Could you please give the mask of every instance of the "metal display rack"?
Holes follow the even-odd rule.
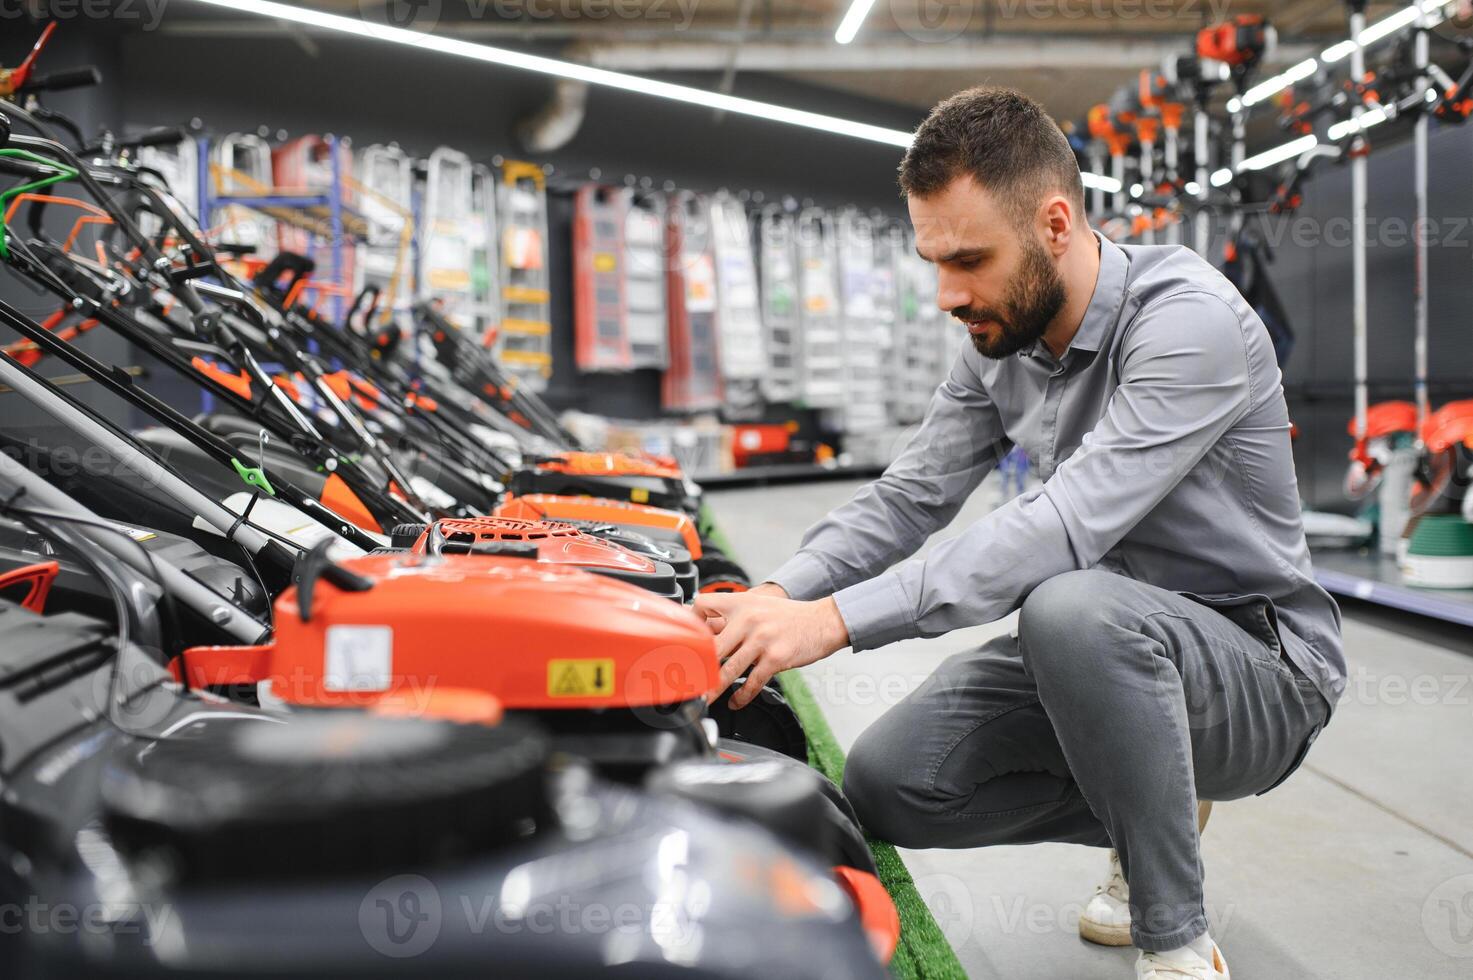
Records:
[[[1406,585],[1394,559],[1371,552],[1330,550],[1316,550],[1312,556],[1317,582],[1332,594],[1356,599],[1460,625],[1473,626],[1473,590],[1451,590],[1420,588]]]
[[[332,266],[325,277],[332,281],[342,281],[341,273],[345,268],[344,243],[347,236],[366,240],[370,227],[363,215],[345,204],[338,138],[328,134],[324,137],[333,178],[325,192],[301,192],[288,188],[263,188],[260,193],[242,194],[216,194],[210,159],[210,137],[197,137],[199,218],[203,228],[212,227],[215,211],[234,205],[252,209],[283,224],[303,230],[328,240]],[[335,294],[332,298],[333,318],[340,321],[345,309],[343,296]]]

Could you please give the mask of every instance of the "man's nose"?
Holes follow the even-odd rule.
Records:
[[[941,310],[949,312],[954,309],[970,305],[971,297],[970,291],[965,287],[960,278],[941,270],[938,276],[937,305]]]

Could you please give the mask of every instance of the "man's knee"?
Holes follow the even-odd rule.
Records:
[[[1087,676],[1091,664],[1108,662],[1107,650],[1118,645],[1118,604],[1112,601],[1114,591],[1123,583],[1120,575],[1091,569],[1066,572],[1044,581],[1031,592],[1020,608],[1018,634],[1021,654],[1030,674],[1051,673],[1056,666],[1061,672],[1077,679]]]
[[[906,743],[886,732],[883,721],[872,726],[860,735],[848,756],[844,771],[843,790],[862,826],[872,836],[903,847],[925,847],[932,845],[923,839],[927,813],[922,807],[925,788],[914,784],[915,775],[922,767],[913,755],[906,755]]]

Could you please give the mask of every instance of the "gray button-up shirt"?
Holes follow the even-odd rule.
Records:
[[[1098,567],[1202,600],[1281,648],[1334,706],[1347,682],[1338,606],[1314,579],[1303,529],[1281,376],[1266,328],[1232,285],[1192,251],[1176,246],[1119,246],[1102,239],[1098,279],[1087,311],[1069,349],[1057,361],[1041,342],[1009,358],[987,360],[968,344],[933,398],[917,434],[887,471],[806,533],[798,553],[770,578],[796,599],[834,595],[856,651],[989,622],[1015,610],[1038,584],[1065,571]],[[1043,481],[921,558],[909,558],[931,534],[950,522],[968,496],[1014,444],[1023,447]]]

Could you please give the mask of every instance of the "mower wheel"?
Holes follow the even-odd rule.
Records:
[[[427,529],[428,525],[421,523],[403,523],[395,526],[390,532],[391,546],[397,549],[407,549],[413,546]]]
[[[707,713],[716,723],[721,736],[775,751],[800,762],[807,762],[807,739],[798,716],[774,682],[767,684],[745,708],[734,710],[728,706],[728,701],[745,679],[738,679],[727,691],[709,704]]]
[[[779,755],[768,754],[743,761],[686,761],[655,770],[645,784],[650,790],[696,801],[712,808],[750,819],[830,865],[844,865],[875,873],[875,863],[861,832],[845,806],[838,806],[821,785],[829,781],[815,770]]]
[[[555,821],[546,787],[547,741],[534,727],[509,719],[494,727],[415,718],[390,718],[341,708],[303,712],[285,723],[239,723],[208,737],[162,739],[144,753],[125,754],[110,764],[101,781],[109,831],[120,848],[140,859],[160,859],[173,875],[190,880],[218,881],[305,876],[462,862]]]
[[[708,550],[696,562],[699,580],[699,588],[702,593],[717,592],[739,592],[748,590],[751,586],[751,579],[743,568],[720,552]]]

